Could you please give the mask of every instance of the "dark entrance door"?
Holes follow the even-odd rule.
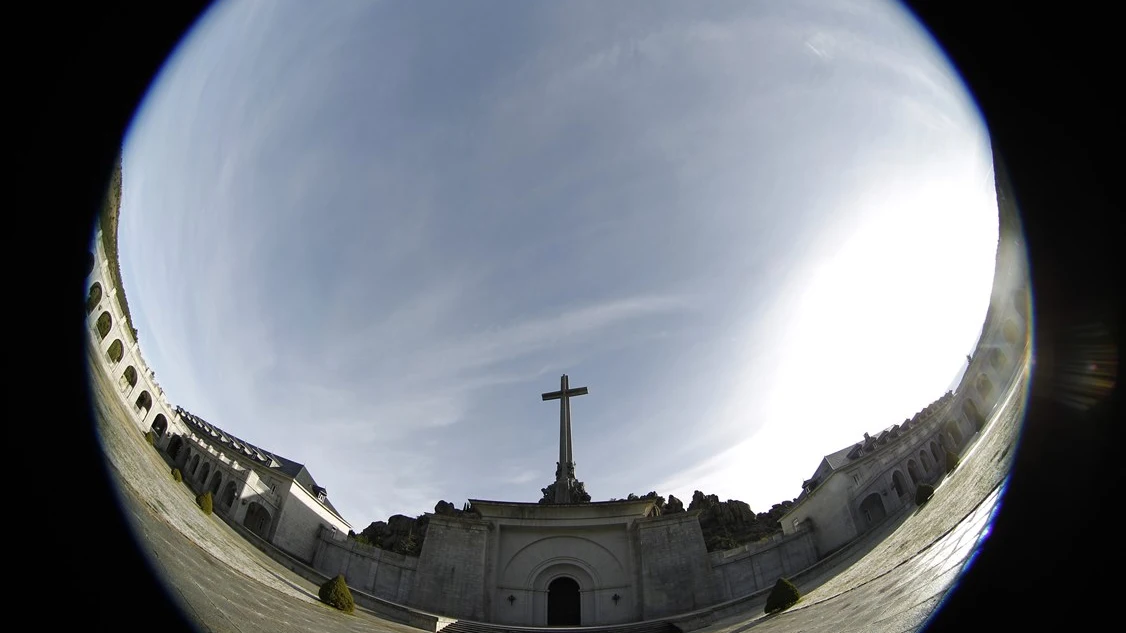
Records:
[[[574,579],[567,577],[559,577],[550,583],[548,589],[548,605],[547,626],[579,626],[581,622],[581,612],[580,589],[578,584]]]

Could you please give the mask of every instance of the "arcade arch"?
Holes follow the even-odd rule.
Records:
[[[146,389],[140,394],[135,402],[135,410],[142,419],[147,415],[152,406],[152,398]]]
[[[177,459],[184,446],[184,440],[178,435],[174,435],[170,441],[167,450],[168,454],[173,460]]]
[[[1004,353],[1000,348],[993,348],[990,354],[990,365],[996,370],[1001,371],[1007,366],[1008,362],[1007,356]]]
[[[1020,343],[1021,337],[1021,332],[1019,328],[1012,319],[1006,319],[1002,327],[1002,334],[1005,340],[1012,346],[1016,346]]]
[[[111,330],[113,321],[112,317],[108,311],[104,311],[99,317],[96,323],[97,331],[99,335],[99,340],[104,340]]]
[[[136,369],[131,365],[126,368],[121,377],[119,383],[123,394],[126,394],[132,390],[137,384],[138,377]]]
[[[154,433],[157,438],[163,437],[163,436],[167,429],[167,420],[163,414],[156,414],[150,428]]]
[[[886,517],[886,511],[879,493],[873,492],[866,497],[860,504],[860,512],[866,518],[868,528],[873,526]]]
[[[892,479],[893,487],[896,493],[897,497],[904,497],[907,493],[906,483],[902,474],[899,470],[894,471]]]
[[[272,519],[269,511],[263,506],[256,501],[251,501],[248,506],[247,512],[243,520],[243,525],[249,529],[250,531],[264,539],[268,539],[270,526]]]
[[[228,481],[221,497],[221,507],[227,510],[231,509],[233,507],[237,494],[237,487],[235,481]]]
[[[978,410],[976,405],[972,399],[966,398],[963,402],[962,409],[963,413],[968,420],[972,422],[976,430],[980,430],[984,425],[984,417]]]
[[[116,339],[107,350],[106,353],[107,360],[113,365],[115,365],[122,360],[124,353],[124,345],[120,339]]]
[[[954,447],[955,448],[961,445],[962,441],[962,435],[953,420],[948,420],[946,423],[944,428]]]
[[[933,469],[933,463],[930,456],[925,449],[924,450],[920,450],[919,455],[920,461],[922,464],[925,472],[931,472]]]
[[[86,304],[86,314],[89,315],[96,309],[102,298],[103,294],[101,285],[96,281],[90,288]]]
[[[987,401],[993,390],[993,385],[989,378],[983,372],[976,378],[975,385],[976,389],[983,399]]]
[[[917,465],[914,460],[910,460],[908,464],[908,473],[912,482],[912,485],[917,487],[921,480]]]

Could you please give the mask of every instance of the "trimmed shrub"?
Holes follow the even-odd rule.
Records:
[[[767,599],[764,612],[768,614],[776,613],[787,609],[795,604],[800,600],[801,596],[797,588],[791,582],[784,578],[779,578],[773,588]]]
[[[177,468],[173,467],[171,470],[171,474],[173,478],[176,482],[183,482],[181,471]]]
[[[149,445],[154,445],[155,437],[152,431],[146,431],[144,435],[146,440]]]
[[[934,489],[932,485],[923,483],[916,488],[915,502],[917,506],[920,506],[927,502],[934,494]]]
[[[354,600],[348,588],[343,575],[341,574],[331,579],[320,586],[318,595],[323,602],[344,612],[351,613],[354,611]]]
[[[213,510],[213,500],[211,492],[209,491],[202,494],[198,495],[196,499],[197,503],[204,513],[208,515],[212,514]]]
[[[959,464],[959,457],[949,450],[948,449],[945,454],[946,466],[946,470],[947,474],[952,473],[956,469]]]

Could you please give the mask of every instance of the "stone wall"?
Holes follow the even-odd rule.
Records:
[[[438,614],[479,621],[484,619],[484,579],[488,524],[479,520],[431,515],[414,582],[408,597],[408,605]]]
[[[352,539],[335,539],[330,532],[321,530],[312,562],[313,568],[329,577],[343,574],[348,585],[382,599],[401,604],[406,603],[415,580],[415,576],[419,561],[417,557],[407,556],[360,543]]]
[[[732,600],[772,586],[780,576],[789,578],[798,572],[814,564],[818,559],[811,532],[806,529],[788,536],[777,535],[762,543],[754,543],[720,552],[714,552],[709,555],[721,601]]]
[[[707,607],[719,601],[721,595],[717,587],[696,512],[686,512],[638,521],[637,525],[641,567],[642,619],[646,620],[673,615]]]
[[[280,514],[276,521],[276,528],[271,540],[276,546],[307,563],[311,563],[319,541],[318,532],[323,527],[331,531],[334,527],[340,539],[345,538],[350,528],[347,523],[336,517],[313,498],[311,493],[294,481],[288,481],[286,494],[282,494],[283,503]]]

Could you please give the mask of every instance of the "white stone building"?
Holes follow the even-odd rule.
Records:
[[[914,505],[914,493],[920,483],[933,483],[944,475],[947,449],[956,456],[975,440],[1001,398],[1018,379],[1029,374],[1032,353],[1030,292],[1027,260],[1019,218],[1012,200],[1004,194],[1002,170],[998,176],[999,236],[991,298],[977,346],[956,389],[944,395],[911,418],[846,447],[824,457],[793,506],[780,522],[786,535],[811,528],[820,557],[828,555],[869,530],[906,505]]]
[[[94,239],[94,264],[87,281],[87,330],[96,365],[106,372],[140,432],[152,431],[155,445],[181,472],[188,485],[197,492],[210,491],[214,498],[214,512],[221,518],[252,533],[301,561],[310,562],[322,530],[343,540],[352,527],[331,504],[323,487],[318,486],[304,465],[266,451],[236,437],[178,407],[171,406],[143,357],[120,307],[100,229]]]

